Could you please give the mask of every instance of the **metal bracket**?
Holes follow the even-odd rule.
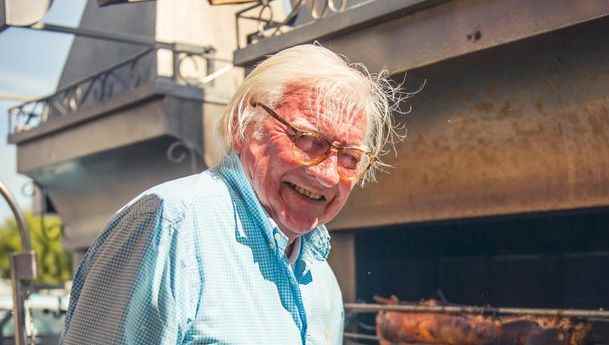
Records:
[[[12,255],[11,260],[12,264],[12,268],[15,273],[15,277],[20,280],[32,280],[36,278],[37,274],[36,259],[36,255],[34,251],[30,251],[28,252],[23,252]]]

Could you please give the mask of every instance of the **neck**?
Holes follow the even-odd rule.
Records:
[[[285,250],[285,253],[286,257],[290,257],[291,254],[294,249],[295,245],[295,240],[291,240]]]

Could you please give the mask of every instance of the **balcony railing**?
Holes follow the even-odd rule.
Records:
[[[180,85],[202,88],[206,85],[211,85],[216,78],[233,68],[232,61],[214,57],[215,49],[211,47],[202,47],[178,44],[172,44],[166,46],[149,48],[129,58],[102,71],[63,87],[51,95],[23,103],[8,110],[9,126],[9,135],[20,133],[39,127],[55,118],[66,117],[88,108],[108,102],[114,97],[128,92],[137,88],[147,82],[162,78],[169,79]]]
[[[331,16],[345,11],[359,4],[377,0],[297,0],[291,1],[291,5],[287,12],[281,8],[280,1],[269,0],[259,0],[257,3],[241,10],[236,13],[236,28],[238,48],[242,48],[240,44],[242,35],[245,34],[246,45],[254,43],[262,39],[280,35],[295,28],[318,20],[322,18]],[[255,23],[256,30],[253,32],[245,32],[245,28],[246,22]]]
[[[329,42],[338,42],[343,47],[333,46],[333,48],[347,52],[344,48],[355,40],[360,39],[346,33],[367,32],[366,28],[376,27],[424,10],[428,10],[454,0],[290,0],[291,5],[286,5],[286,1],[257,0],[256,3],[237,12],[235,16],[238,47],[235,51],[233,61],[236,66],[252,66],[267,56],[292,46],[318,41],[326,46]],[[387,37],[380,41],[371,34],[369,40],[375,40],[374,44],[387,42]],[[346,40],[333,40],[338,37],[345,37]],[[442,34],[442,30],[436,30],[438,35]],[[396,39],[391,40],[390,46],[395,43]]]

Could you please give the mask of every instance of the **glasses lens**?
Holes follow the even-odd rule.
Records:
[[[306,160],[309,161],[317,161],[322,158],[326,155],[330,148],[330,144],[322,138],[314,134],[310,133],[300,133],[293,137],[293,140],[297,148],[303,153]]]
[[[297,150],[299,158],[304,165],[312,165],[317,164],[326,159],[331,150],[331,145],[329,141],[315,133],[298,132],[290,135],[290,136]],[[360,149],[347,147],[339,149],[337,155],[337,162],[339,175],[344,178],[351,179],[358,179],[368,168],[371,163],[370,156],[364,151]]]
[[[340,174],[344,177],[353,178],[359,177],[368,167],[370,164],[370,159],[368,154],[358,149],[353,149],[345,148],[340,150],[338,156],[338,165]]]

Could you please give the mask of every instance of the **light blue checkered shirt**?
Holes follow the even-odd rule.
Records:
[[[322,225],[301,238],[300,254],[294,264],[290,265],[284,253],[289,240],[269,220],[244,174],[238,157],[231,153],[218,168],[162,184],[145,192],[118,212],[84,257],[75,275],[69,309],[66,317],[63,345],[121,344],[138,345],[161,344],[228,344],[327,345],[342,344],[343,312],[342,298],[335,277],[326,261],[330,248],[328,231]]]

